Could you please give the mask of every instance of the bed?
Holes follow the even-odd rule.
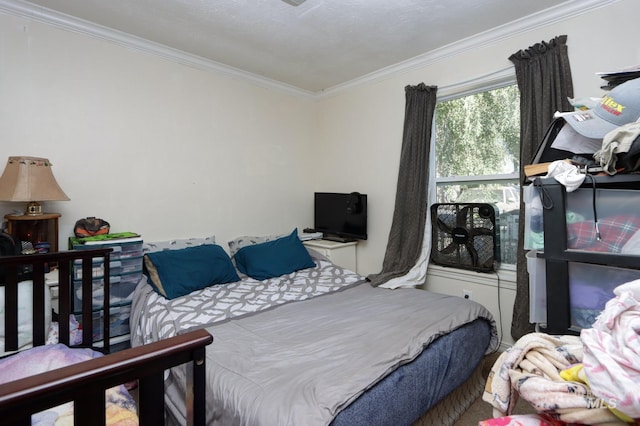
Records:
[[[163,378],[166,369],[183,365],[188,373],[188,392],[184,398],[187,402],[188,412],[185,424],[203,425],[205,412],[204,375],[205,368],[204,347],[212,342],[212,336],[204,330],[190,332],[148,345],[111,353],[108,332],[100,343],[92,341],[92,327],[84,327],[79,335],[74,335],[72,325],[76,317],[83,324],[92,324],[93,314],[90,297],[82,298],[89,301],[80,313],[73,315],[70,264],[81,261],[85,277],[82,281],[83,295],[92,290],[91,271],[93,260],[101,257],[107,266],[111,249],[96,249],[18,256],[0,257],[0,267],[4,281],[0,286],[2,301],[2,336],[0,340],[3,352],[0,365],[0,416],[3,424],[20,425],[63,423],[68,424],[157,425],[164,424],[164,397]],[[51,320],[49,294],[44,272],[53,267],[59,269],[59,321]],[[124,383],[137,383],[137,405],[125,387]],[[46,332],[57,324],[57,343],[46,344],[53,334]],[[108,300],[108,286],[104,300]]]
[[[364,277],[329,262],[325,257],[303,246],[294,230],[290,235],[266,237],[242,237],[229,242],[230,257],[222,247],[212,242],[195,247],[171,246],[165,243],[147,246],[144,263],[146,274],[134,291],[131,320],[132,346],[143,345],[202,328],[215,337],[215,343],[207,347],[207,425],[410,425],[462,385],[473,373],[485,354],[497,348],[495,324],[489,311],[475,302],[416,289],[390,290],[372,287]],[[185,410],[179,396],[184,393],[185,370],[175,367],[166,380],[167,419],[170,424],[184,424]]]

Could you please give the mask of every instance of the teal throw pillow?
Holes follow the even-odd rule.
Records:
[[[252,245],[241,248],[234,256],[235,261],[239,271],[257,280],[263,280],[287,274],[303,269],[314,267],[316,266],[308,252],[300,240],[297,235],[297,228],[290,235],[271,241],[259,244]]]
[[[145,272],[152,286],[160,294],[170,300],[213,285],[239,281],[240,279],[229,257],[222,247],[212,244],[208,244],[175,250],[166,250],[144,254]]]

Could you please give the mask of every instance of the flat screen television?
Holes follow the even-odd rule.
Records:
[[[348,193],[315,192],[314,195],[314,231],[323,233],[323,238],[329,240],[340,241],[367,240],[367,195],[356,192]]]

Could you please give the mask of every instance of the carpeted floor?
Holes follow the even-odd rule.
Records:
[[[483,400],[480,396],[459,419],[455,422],[453,426],[477,426],[478,422],[482,420],[488,419],[493,417],[492,412],[492,406]],[[486,357],[483,363],[482,375],[486,379],[495,361],[499,357],[499,352]],[[524,414],[535,413],[535,411],[525,400],[519,400],[514,409],[513,414]]]

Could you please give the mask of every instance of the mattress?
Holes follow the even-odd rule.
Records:
[[[348,424],[366,419],[365,413],[370,412],[381,421],[380,411],[400,413],[391,417],[388,424],[410,423],[470,376],[483,354],[497,343],[494,323],[489,311],[475,302],[416,289],[391,290],[372,287],[362,276],[325,261],[316,261],[317,266],[265,281],[257,281],[246,277],[238,282],[210,287],[173,300],[167,300],[155,293],[143,279],[135,289],[131,321],[132,341],[135,346],[197,328],[206,328],[214,337],[214,343],[207,348],[208,425],[244,425],[303,424],[307,425]],[[181,402],[187,376],[182,369],[173,369],[167,381],[167,400],[173,403],[169,415],[178,425],[184,421],[185,415]],[[404,388],[395,409],[374,406]],[[406,404],[413,404],[413,410],[407,409]],[[432,344],[433,350],[425,351]]]

